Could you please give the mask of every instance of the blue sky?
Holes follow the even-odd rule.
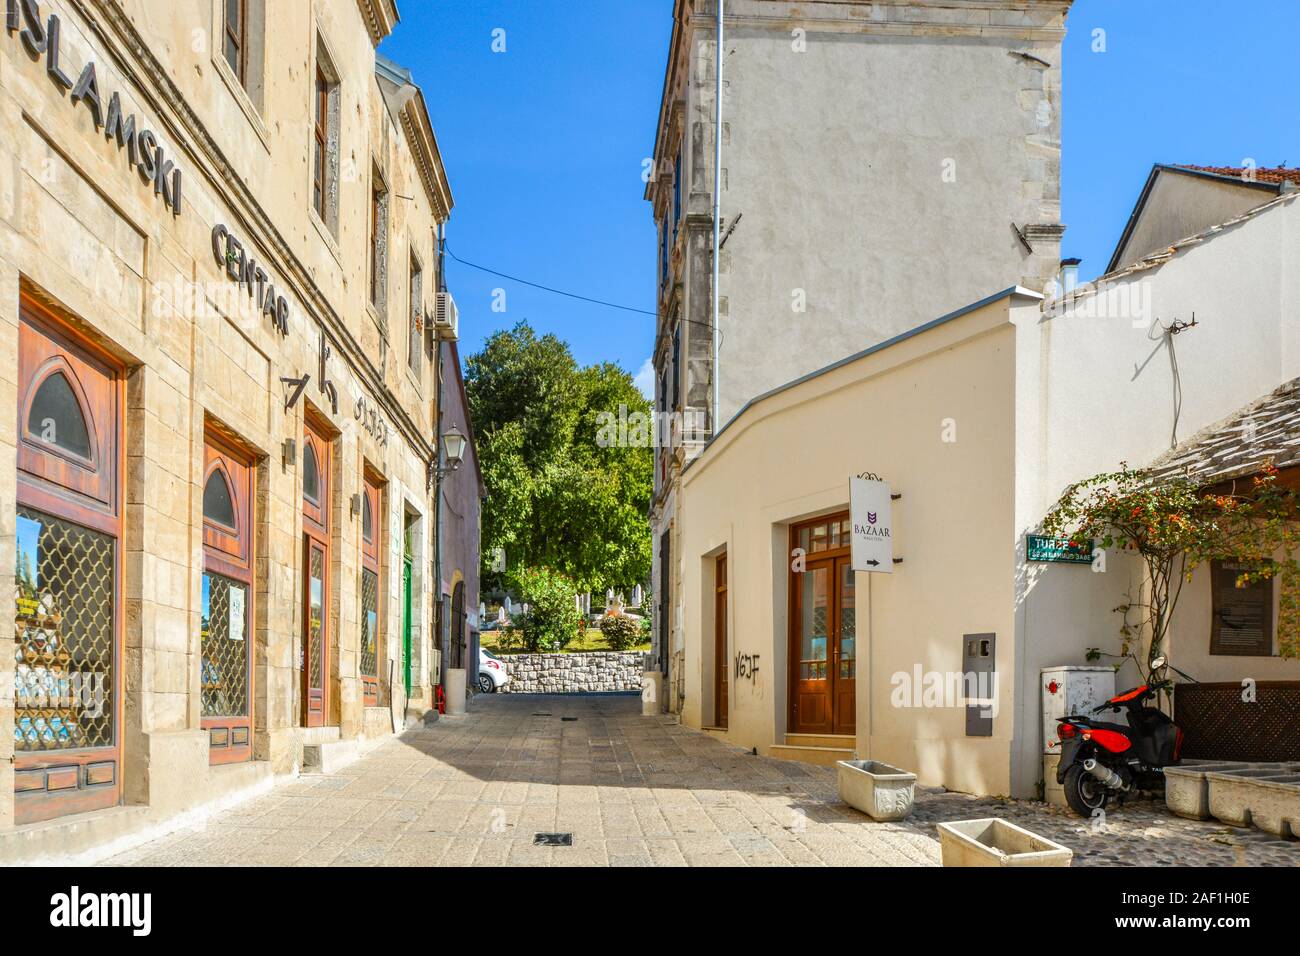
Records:
[[[641,164],[652,148],[671,25],[671,0],[404,0],[401,23],[380,51],[410,69],[424,88],[456,202],[448,232],[450,249],[459,258],[544,285],[647,310],[653,309],[656,238],[641,179]],[[1260,166],[1300,165],[1300,132],[1290,71],[1300,27],[1300,1],[1269,5],[1263,15],[1236,15],[1220,0],[1075,0],[1064,49],[1063,220],[1068,226],[1061,254],[1083,257],[1082,277],[1102,271],[1153,162],[1238,166],[1249,157]],[[635,375],[647,359],[653,340],[653,318],[567,299],[477,271],[449,259],[448,279],[461,313],[461,355],[473,353],[491,332],[524,319],[569,341],[579,362],[616,361]],[[493,52],[494,31],[504,31],[505,52]],[[504,312],[493,311],[496,289],[505,289]],[[1097,29],[1104,30],[1105,52],[1093,52]]]

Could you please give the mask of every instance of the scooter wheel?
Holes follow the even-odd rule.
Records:
[[[1097,810],[1104,810],[1111,798],[1111,792],[1080,764],[1075,764],[1067,770],[1063,783],[1066,800],[1071,809],[1080,816],[1090,819]]]

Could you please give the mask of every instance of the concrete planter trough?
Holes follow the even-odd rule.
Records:
[[[1166,808],[1178,816],[1195,820],[1207,820],[1211,818],[1209,806],[1207,774],[1211,772],[1245,769],[1247,764],[1226,762],[1222,763],[1200,762],[1194,765],[1164,768]]]
[[[949,867],[1066,867],[1071,865],[1072,850],[1046,838],[999,818],[985,818],[973,820],[938,824],[941,847],[942,866]]]
[[[1207,776],[1209,808],[1214,817],[1233,826],[1246,827],[1253,825],[1266,832],[1284,838],[1291,834],[1300,838],[1300,773],[1283,769],[1252,768],[1211,773]]]
[[[839,796],[845,803],[879,821],[891,821],[903,819],[912,812],[914,801],[916,775],[877,761],[863,760],[837,761]]]

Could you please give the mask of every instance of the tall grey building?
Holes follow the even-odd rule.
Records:
[[[662,430],[651,519],[655,540],[656,654],[668,710],[676,710],[681,691],[672,663],[681,646],[674,495],[680,473],[709,438],[756,396],[1015,283],[1039,291],[1058,271],[1061,225],[1059,203],[1061,47],[1070,0],[909,0],[905,3],[852,0],[725,0],[722,94],[718,349],[714,347],[712,274],[715,130],[716,0],[677,0],[657,130],[652,178],[645,189],[659,230],[656,407],[673,425]],[[834,421],[808,440],[834,441]]]

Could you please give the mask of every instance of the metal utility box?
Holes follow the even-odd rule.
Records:
[[[993,711],[997,689],[995,681],[996,633],[979,633],[963,635],[962,668],[966,705],[966,736],[977,737],[991,737],[993,732]]]
[[[1059,741],[1057,737],[1057,719],[1071,714],[1084,715],[1091,714],[1092,709],[1115,696],[1115,672],[1112,667],[1091,665],[1063,665],[1041,669],[1043,753],[1059,754]],[[1107,713],[1100,718],[1112,722],[1124,722],[1124,715]]]

